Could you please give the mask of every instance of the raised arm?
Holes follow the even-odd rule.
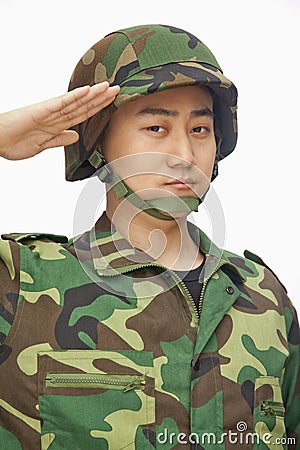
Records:
[[[70,144],[78,140],[78,136],[76,132],[68,129],[74,125],[82,122],[104,108],[113,101],[119,90],[119,86],[109,87],[108,82],[102,82],[91,87],[87,86],[78,88],[63,95],[31,105],[0,114],[0,156],[12,160],[17,160],[29,158],[48,148],[61,146]]]

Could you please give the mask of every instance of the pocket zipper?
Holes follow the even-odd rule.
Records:
[[[46,387],[87,388],[121,389],[125,392],[136,389],[143,389],[145,385],[145,378],[142,376],[118,375],[102,374],[93,374],[55,373],[57,374],[48,373],[45,378],[46,382]]]
[[[266,401],[262,401],[260,411],[262,415],[270,416],[283,417],[285,413],[285,409],[283,403],[278,402]]]

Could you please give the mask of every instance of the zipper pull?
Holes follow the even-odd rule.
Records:
[[[136,381],[133,381],[127,384],[124,389],[123,392],[127,392],[134,389],[138,389],[140,388],[141,390],[143,382],[139,380],[134,380]]]
[[[263,401],[260,408],[261,414],[268,416],[271,416],[284,417],[285,413],[285,408],[283,404],[284,403],[268,401]]]

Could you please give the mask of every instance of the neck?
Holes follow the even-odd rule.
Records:
[[[163,220],[153,217],[142,211],[140,211],[125,200],[122,200],[115,205],[108,201],[106,214],[113,224],[132,246],[146,253],[162,265],[175,270],[190,270],[200,265],[203,260],[203,255],[199,250],[199,246],[193,241],[189,234],[187,224],[187,215],[182,213],[174,220]]]

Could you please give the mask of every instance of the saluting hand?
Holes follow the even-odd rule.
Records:
[[[91,86],[86,86],[75,89],[63,95],[31,105],[0,114],[0,156],[10,160],[17,160],[29,158],[48,148],[68,145],[78,140],[78,135],[75,131],[67,129],[73,126],[84,121],[105,107],[112,102],[119,91],[119,86],[109,87],[108,81]]]

